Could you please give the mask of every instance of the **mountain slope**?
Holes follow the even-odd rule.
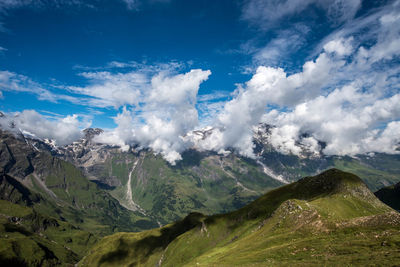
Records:
[[[139,233],[119,233],[105,238],[93,248],[80,264],[84,266],[203,266],[239,266],[292,265],[351,264],[390,264],[400,261],[400,257],[397,252],[400,247],[400,215],[378,200],[357,176],[334,169],[331,169],[317,176],[304,178],[296,182],[271,191],[250,204],[234,212],[222,215],[206,216],[199,214],[191,214],[182,221],[161,228]]]
[[[397,184],[383,188],[375,192],[375,196],[381,200],[383,202],[394,209],[398,211],[400,211],[400,183],[397,183]]]
[[[132,148],[126,152],[122,152],[119,148],[97,143],[93,139],[97,134],[101,133],[101,129],[85,129],[85,137],[71,145],[60,147],[47,147],[54,155],[80,167],[86,176],[107,191],[125,207],[131,210],[149,216],[162,225],[184,217],[187,214],[194,211],[206,213],[215,213],[232,211],[243,206],[269,190],[278,187],[283,183],[267,175],[255,160],[239,157],[233,154],[226,156],[211,152],[202,152],[192,149],[186,151],[182,154],[183,160],[178,162],[175,166],[170,165],[161,157],[148,150],[136,150]],[[35,140],[28,140],[38,147],[46,149],[46,143]]]
[[[0,197],[3,199],[13,201],[10,194],[15,191],[13,187],[17,186],[23,198],[27,196],[39,195],[40,199],[25,204],[33,204],[37,211],[78,225],[88,231],[102,235],[111,233],[115,231],[132,231],[144,229],[156,226],[153,220],[139,213],[130,211],[121,206],[118,202],[106,192],[90,181],[72,164],[51,155],[47,152],[38,149],[22,136],[16,136],[11,133],[0,131],[0,172],[7,174],[8,178],[2,180],[9,182],[5,190]]]
[[[21,135],[16,136],[12,133],[0,131],[0,258],[0,265],[47,266],[61,265],[70,266],[78,261],[93,244],[102,236],[119,231],[136,231],[158,226],[153,220],[142,214],[125,209],[108,193],[87,179],[80,170],[71,164],[46,152],[39,149]]]
[[[77,262],[85,253],[98,239],[92,234],[82,230],[68,223],[42,214],[38,212],[33,208],[11,203],[8,201],[0,200],[0,265],[5,266],[53,266],[57,265],[64,266],[70,266]]]
[[[48,140],[40,140],[29,138],[25,139],[28,143],[42,151],[48,151],[54,156],[69,162],[83,171],[84,175],[110,193],[124,207],[131,210],[160,224],[165,224],[183,217],[187,214],[194,211],[209,214],[227,212],[237,209],[248,203],[268,191],[285,183],[295,181],[304,176],[313,175],[326,169],[334,167],[357,174],[365,181],[370,189],[374,191],[384,186],[400,181],[400,170],[394,166],[400,162],[400,158],[396,155],[377,154],[373,156],[346,157],[326,156],[321,152],[313,152],[304,146],[300,155],[287,155],[278,151],[269,143],[270,126],[261,124],[254,134],[255,153],[259,156],[256,160],[238,156],[237,154],[222,155],[212,152],[197,151],[195,147],[182,153],[183,160],[178,162],[176,166],[172,166],[159,156],[155,155],[152,151],[131,147],[129,151],[124,152],[118,147],[96,143],[96,136],[102,133],[102,129],[92,128],[84,130],[84,137],[70,145],[58,147]],[[211,129],[204,131],[195,131],[197,138],[203,138]]]

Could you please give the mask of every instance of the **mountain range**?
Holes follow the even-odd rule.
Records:
[[[1,236],[3,247],[0,251],[0,262],[36,266],[51,265],[66,265],[75,263],[85,255],[93,245],[97,244],[105,236],[120,232],[135,232],[164,226],[183,219],[167,243],[189,230],[209,215],[227,213],[245,209],[246,205],[273,189],[298,181],[301,177],[313,175],[332,167],[357,174],[363,180],[362,189],[375,191],[400,181],[400,156],[384,154],[357,155],[352,157],[326,156],[322,152],[312,153],[305,148],[298,156],[279,153],[268,141],[269,125],[260,125],[254,133],[255,158],[246,158],[233,152],[222,155],[214,152],[200,150],[193,147],[182,154],[183,159],[173,166],[150,150],[133,146],[124,153],[119,147],[98,143],[95,137],[101,133],[102,129],[85,129],[83,138],[69,145],[57,147],[53,140],[42,140],[14,129],[0,131],[0,192]],[[212,128],[194,133],[200,138]],[[381,198],[378,191],[377,196],[396,209],[396,201],[389,203]],[[298,193],[303,193],[303,187]],[[385,212],[391,209],[384,208]]]

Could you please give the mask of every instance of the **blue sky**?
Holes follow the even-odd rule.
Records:
[[[180,138],[192,130],[209,125],[221,129],[220,135],[199,147],[220,151],[232,147],[249,156],[249,131],[261,121],[276,125],[276,147],[287,153],[298,153],[299,142],[311,149],[317,149],[315,139],[330,143],[325,153],[342,154],[376,151],[383,141],[387,143],[383,152],[395,152],[398,116],[398,109],[386,110],[390,115],[378,117],[382,110],[373,111],[362,125],[339,134],[330,129],[329,123],[339,123],[330,113],[312,121],[300,119],[299,109],[313,110],[323,97],[326,101],[335,95],[337,114],[346,112],[355,117],[363,115],[380,101],[396,101],[399,90],[399,1],[325,0],[251,0],[233,1],[139,0],[91,1],[8,0],[0,2],[0,110],[8,114],[24,113],[19,117],[27,116],[23,111],[33,111],[36,118],[46,125],[73,121],[72,128],[98,127],[110,129],[103,141],[123,145],[136,142],[162,153],[170,149],[178,154],[189,145]],[[163,127],[171,131],[147,139],[142,137],[152,127]],[[20,128],[42,137],[54,137],[54,134],[36,133],[37,129],[26,124]],[[300,140],[298,136],[305,132],[312,135],[315,140]],[[316,129],[325,123],[327,128],[323,131]],[[235,129],[238,123],[244,130]],[[350,125],[353,118],[348,118]]]
[[[186,65],[185,69],[194,68],[211,69],[214,74],[201,88],[200,95],[219,90],[233,91],[236,83],[246,81],[246,75],[242,75],[241,67],[249,62],[248,56],[242,54],[226,52],[237,48],[245,40],[249,39],[254,33],[247,24],[240,20],[240,5],[231,1],[159,1],[141,2],[136,9],[128,9],[124,1],[88,2],[95,7],[61,4],[58,8],[51,5],[37,6],[33,4],[23,5],[18,8],[6,8],[2,17],[3,26],[5,30],[1,33],[0,46],[6,49],[1,54],[1,69],[24,75],[39,83],[50,87],[54,85],[84,85],[86,81],[80,78],[77,74],[91,67],[100,69],[112,61],[125,62],[133,61],[149,65],[174,62]],[[88,112],[85,107],[63,103],[63,105],[34,100],[29,94],[2,92],[7,100],[1,104],[1,109],[7,111],[17,111],[25,109],[40,109],[66,115],[73,109],[77,112]],[[94,116],[93,125],[102,127],[113,126],[112,121],[104,116]],[[116,110],[100,109],[109,116],[116,114]]]

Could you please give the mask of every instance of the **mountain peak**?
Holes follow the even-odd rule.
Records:
[[[104,130],[99,128],[87,128],[83,130],[84,136],[87,140],[89,140],[93,138],[95,136],[100,134],[104,132]]]
[[[297,182],[298,186],[304,187],[304,189],[308,189],[310,192],[314,192],[318,194],[325,193],[336,193],[350,187],[360,187],[364,189],[368,190],[366,186],[362,180],[357,176],[351,173],[345,172],[335,168],[331,168],[315,176],[311,176],[307,177],[301,179]]]

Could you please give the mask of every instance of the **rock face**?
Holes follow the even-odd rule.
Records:
[[[121,185],[120,181],[110,174],[106,164],[115,154],[119,154],[123,155],[118,147],[114,147],[107,145],[96,143],[94,140],[95,137],[103,132],[103,130],[98,128],[90,128],[83,130],[84,135],[81,139],[76,141],[69,145],[61,146],[56,146],[52,140],[42,140],[31,138],[26,138],[27,142],[40,151],[47,151],[56,157],[72,163],[75,166],[80,168],[89,179],[98,181],[112,187]]]
[[[14,176],[23,178],[33,172],[33,164],[32,162],[37,155],[37,153],[26,142],[26,140],[23,135],[14,136],[14,134],[4,131],[0,130],[0,136],[1,140],[0,147],[0,173],[8,173]]]

